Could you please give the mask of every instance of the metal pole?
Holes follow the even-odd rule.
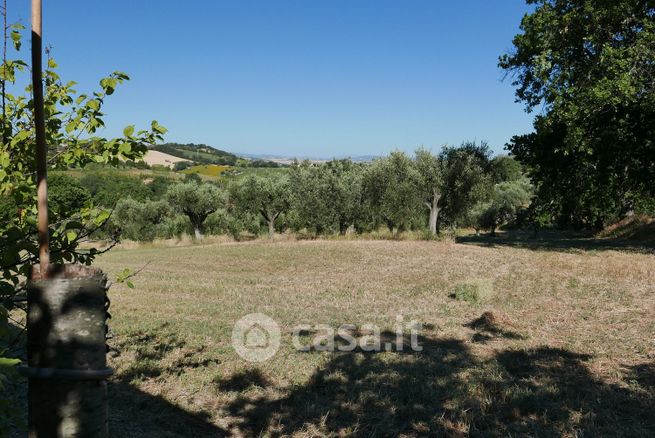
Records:
[[[49,263],[48,205],[47,198],[47,148],[45,134],[44,105],[42,74],[42,0],[32,0],[32,31],[31,42],[33,95],[36,148],[37,189],[38,229],[39,256],[40,270],[43,276],[47,277]]]

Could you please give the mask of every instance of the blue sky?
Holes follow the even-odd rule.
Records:
[[[487,140],[497,153],[513,135],[531,131],[531,118],[514,99],[514,89],[497,66],[497,56],[511,48],[511,40],[527,7],[522,0],[393,0],[271,0],[119,1],[44,0],[44,41],[51,45],[65,80],[77,80],[81,92],[96,86],[100,77],[116,69],[128,73],[133,79],[117,91],[106,107],[107,136],[119,133],[126,124],[145,126],[154,118],[169,129],[167,141],[205,143],[234,152],[322,157],[352,155],[383,154],[396,148],[411,151],[421,145],[438,150],[444,143],[457,144],[464,140]],[[29,24],[29,1],[8,3],[10,19]]]

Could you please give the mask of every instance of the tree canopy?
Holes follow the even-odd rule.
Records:
[[[655,71],[655,3],[650,0],[527,0],[536,7],[521,23],[521,33],[514,38],[514,50],[500,58],[500,66],[513,77],[517,99],[525,103],[528,110],[542,109],[535,119],[535,133],[514,137],[508,149],[524,164],[537,185],[537,206],[545,207],[560,224],[587,227],[600,227],[608,221],[639,208],[645,198],[655,195]]]

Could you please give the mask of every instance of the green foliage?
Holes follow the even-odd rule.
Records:
[[[126,198],[118,201],[114,210],[112,221],[119,229],[122,237],[137,241],[151,241],[158,237],[169,237],[158,228],[170,217],[172,212],[168,203],[162,200],[158,201],[148,201],[142,202],[134,200],[131,198]]]
[[[361,169],[349,160],[337,160],[321,165],[316,165],[308,162],[296,163],[291,167],[290,180],[292,191],[291,201],[293,213],[289,215],[294,229],[299,230],[304,228],[315,234],[339,232],[343,233],[351,226],[357,227],[360,221],[362,196],[361,189]]]
[[[0,328],[6,324],[6,310],[13,305],[12,296],[23,288],[22,283],[38,256],[36,225],[36,193],[33,115],[30,86],[26,87],[23,94],[17,94],[22,83],[30,83],[27,63],[19,59],[11,59],[15,54],[10,53],[2,69],[2,78],[6,85],[6,109],[0,124],[2,142],[0,148],[0,211],[3,217],[0,223],[0,305],[2,309],[0,316]],[[101,80],[99,90],[88,94],[77,94],[74,81],[64,82],[56,72],[57,63],[50,57],[44,73],[46,133],[46,143],[48,147],[48,170],[80,168],[90,163],[117,165],[123,160],[138,160],[150,145],[161,139],[166,130],[153,120],[149,130],[126,129],[123,136],[109,139],[96,135],[104,125],[103,107],[107,97],[114,93],[117,86],[129,79],[124,73],[116,72]],[[90,264],[97,253],[96,249],[81,250],[78,245],[107,221],[110,215],[108,211],[96,208],[88,199],[76,199],[62,188],[69,187],[84,198],[86,194],[79,186],[65,178],[54,177],[53,182],[53,215],[50,225],[50,249],[51,263],[75,262]],[[14,26],[10,35],[16,50],[20,50],[21,30]],[[0,364],[4,367],[14,362],[0,355]],[[0,371],[0,382],[7,375],[5,371]],[[2,396],[0,406],[6,402]]]
[[[199,239],[204,228],[204,223],[208,216],[220,208],[225,208],[227,201],[227,195],[223,190],[212,184],[206,183],[182,183],[171,186],[166,194],[166,200],[177,210],[188,217],[194,229],[196,237]]]
[[[469,210],[468,217],[477,231],[481,229],[489,229],[493,235],[500,225],[514,220],[519,209],[525,208],[529,205],[532,195],[532,186],[527,178],[523,178],[518,180],[498,183],[494,186],[492,195],[490,200],[478,203]]]
[[[48,203],[51,214],[51,218],[67,218],[71,212],[81,211],[89,203],[91,196],[88,190],[84,187],[74,178],[65,174],[57,173],[49,175],[48,182]]]
[[[394,233],[405,230],[419,214],[421,199],[419,194],[420,176],[411,159],[403,152],[397,151],[392,153],[387,157],[378,160],[371,164],[363,176],[363,189],[376,224],[384,224]]]
[[[521,179],[524,175],[523,169],[521,163],[512,157],[505,155],[500,155],[490,160],[489,169],[491,179],[494,184],[505,182],[512,182]]]
[[[635,210],[639,198],[655,196],[655,171],[651,157],[655,156],[655,63],[655,4],[645,1],[623,0],[597,2],[581,1],[529,0],[536,6],[533,12],[525,16],[521,25],[521,33],[514,38],[514,51],[500,58],[500,66],[513,75],[517,98],[525,103],[529,111],[538,106],[543,109],[534,122],[535,133],[515,137],[509,146],[510,151],[525,165],[536,186],[537,200],[542,214],[546,212],[561,226],[597,228]]]
[[[269,235],[274,235],[276,222],[277,218],[289,209],[291,196],[288,178],[284,176],[273,176],[265,178],[261,177],[251,176],[232,185],[230,192],[231,203],[233,207],[243,212],[261,216],[268,227]]]
[[[489,197],[491,185],[489,171],[489,149],[487,144],[483,142],[479,145],[474,142],[465,142],[459,148],[445,147],[441,154],[441,159],[444,163],[444,195],[441,203],[443,211],[442,216],[447,224],[455,226],[457,222],[465,220],[467,213],[476,203]]]
[[[174,164],[173,170],[177,172],[185,170],[193,166],[193,163],[189,161],[180,161]]]
[[[150,192],[147,187],[140,178],[118,172],[105,171],[103,172],[91,172],[85,173],[80,182],[83,187],[90,193],[95,204],[108,208],[113,208],[117,202],[128,194],[134,199],[140,201],[146,201],[150,196]]]

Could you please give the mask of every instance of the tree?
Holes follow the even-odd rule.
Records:
[[[259,215],[265,220],[268,227],[269,236],[273,236],[275,232],[275,225],[278,217],[289,209],[290,201],[290,193],[289,182],[286,176],[274,175],[263,177],[251,176],[231,187],[231,200],[234,204],[236,208],[245,212],[252,213]]]
[[[511,156],[505,155],[500,155],[491,159],[489,166],[489,170],[492,182],[495,184],[503,182],[509,182],[521,179],[524,175],[521,163]]]
[[[415,165],[420,179],[419,186],[422,201],[429,211],[428,225],[430,232],[435,236],[438,232],[437,225],[440,211],[440,207],[439,203],[442,197],[444,188],[444,161],[439,157],[434,155],[428,150],[422,148],[415,151]]]
[[[58,218],[65,218],[69,212],[80,211],[89,203],[91,196],[89,192],[74,178],[65,174],[59,173],[54,173],[48,177],[49,191],[48,189],[49,206],[51,217],[55,220]]]
[[[534,123],[534,133],[515,137],[507,147],[526,167],[537,187],[537,203],[554,214],[560,224],[599,229],[608,221],[631,212],[644,196],[653,197],[655,193],[655,169],[651,157],[655,155],[655,65],[652,61],[655,57],[655,5],[652,1],[636,0],[589,1],[577,0],[528,0],[537,7],[521,21],[521,33],[514,38],[514,51],[500,57],[500,66],[513,76],[517,99],[524,102],[528,111],[538,106],[542,109]]]
[[[171,208],[168,203],[162,200],[141,202],[132,199],[128,197],[120,200],[116,205],[112,217],[112,222],[119,228],[121,237],[137,241],[152,241],[158,236],[158,226],[171,216]]]
[[[143,202],[152,197],[152,193],[149,189],[139,177],[122,173],[112,169],[105,169],[99,170],[89,169],[80,180],[80,184],[89,192],[95,205],[107,208],[114,208],[117,202],[127,194],[133,199]]]
[[[38,248],[36,240],[36,166],[34,154],[35,134],[33,128],[32,88],[28,85],[23,94],[19,92],[21,84],[31,82],[21,76],[28,71],[27,64],[22,59],[3,59],[0,78],[4,86],[4,103],[0,123],[0,215],[0,272],[0,338],[7,334],[8,310],[15,305],[14,296],[24,290],[24,279],[28,277],[31,266],[38,260]],[[44,71],[46,132],[49,170],[60,170],[72,167],[81,168],[91,163],[118,165],[123,160],[136,160],[142,157],[148,146],[161,140],[166,130],[154,120],[148,130],[135,131],[134,126],[126,126],[121,137],[108,139],[97,135],[99,129],[104,127],[103,104],[119,85],[129,79],[124,73],[115,72],[100,81],[100,89],[89,94],[77,94],[75,82],[64,82],[56,72],[57,65],[54,58],[50,58]],[[87,240],[91,234],[105,225],[110,215],[108,211],[96,208],[88,199],[74,200],[57,194],[57,181],[54,177],[53,203],[56,213],[49,225],[50,243],[50,263],[57,264],[68,262],[90,264],[99,252],[96,248],[79,249],[79,244]],[[16,54],[20,50],[22,26],[11,26],[11,37]],[[17,362],[4,357],[4,351],[0,351],[0,386],[5,380],[6,365]],[[3,416],[6,402],[0,397],[0,410]]]
[[[421,203],[421,197],[419,196],[420,176],[411,159],[404,152],[396,151],[387,156],[372,163],[364,174],[363,187],[368,206],[374,214],[377,223],[385,224],[394,235],[401,231],[405,230],[412,221],[419,214]]]
[[[166,194],[166,198],[171,205],[188,217],[194,230],[194,234],[197,239],[201,239],[205,221],[208,216],[220,208],[226,205],[227,197],[224,191],[212,184],[208,183],[182,183],[171,186]]]
[[[486,143],[465,142],[459,147],[444,147],[440,155],[440,159],[443,163],[443,195],[441,201],[442,209],[438,219],[437,230],[444,217],[454,227],[459,220],[463,220],[468,210],[479,201],[489,198],[491,185],[488,172],[490,151]]]
[[[523,178],[519,180],[498,183],[494,187],[493,192],[490,200],[479,202],[472,208],[469,214],[477,233],[481,229],[489,229],[492,235],[495,235],[496,229],[501,225],[515,219],[518,209],[528,207],[532,194],[532,186],[527,178]]]

